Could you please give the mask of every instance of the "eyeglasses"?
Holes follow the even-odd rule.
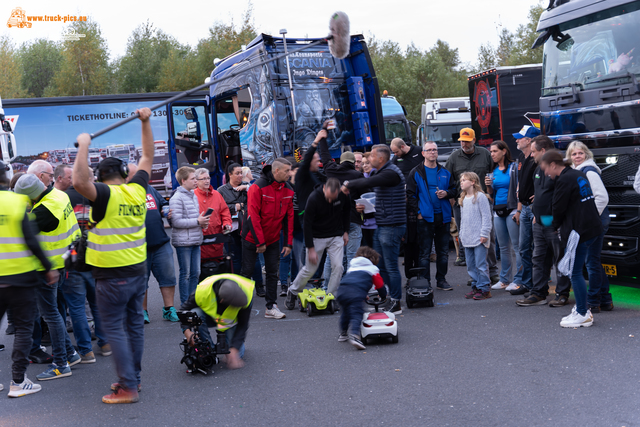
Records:
[[[426,153],[435,152],[439,151],[436,149],[426,149],[424,150],[422,151],[424,152],[428,152]]]
[[[210,177],[204,177],[200,178],[197,178],[198,181],[203,181],[210,180]]]
[[[54,173],[51,173],[44,171],[40,173],[45,173],[51,176],[52,178],[54,175]]]

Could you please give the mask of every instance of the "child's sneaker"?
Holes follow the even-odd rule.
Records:
[[[37,375],[36,378],[41,381],[71,376],[72,374],[70,367],[68,363],[64,366],[59,367],[53,362],[46,371],[42,373]]]
[[[489,291],[484,291],[478,290],[474,296],[473,297],[474,300],[482,300],[486,299],[491,298],[491,292]]]
[[[349,339],[348,332],[346,331],[342,331],[340,334],[339,339],[338,337],[338,342],[344,342],[348,340]]]
[[[10,385],[10,390],[8,394],[9,397],[19,397],[35,393],[41,391],[41,385],[32,383],[25,375],[22,383],[16,384],[13,380]]]
[[[478,290],[475,286],[473,287],[472,287],[470,292],[467,293],[463,296],[467,299],[473,299],[474,295],[478,292]]]
[[[348,339],[348,342],[358,349],[361,350],[365,350],[366,348],[362,342],[359,336],[354,334],[351,334]]]

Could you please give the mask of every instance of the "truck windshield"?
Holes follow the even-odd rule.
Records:
[[[464,124],[438,125],[429,125],[425,126],[425,141],[431,141],[435,142],[439,145],[458,145],[460,130],[466,127],[470,127],[468,123]]]
[[[640,2],[634,2],[573,20],[559,26],[560,37],[569,38],[574,42],[569,48],[570,42],[564,44],[565,51],[560,49],[558,41],[550,38],[544,43],[543,72],[543,96],[550,96],[570,92],[575,88],[590,89],[606,86],[616,86],[616,80],[624,84],[632,80],[631,73],[636,74],[640,73],[640,49],[635,50],[640,44]]]

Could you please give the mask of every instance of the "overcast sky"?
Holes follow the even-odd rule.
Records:
[[[284,0],[273,1],[253,0],[255,26],[259,32],[278,35],[280,29],[286,28],[290,37],[322,37],[328,34],[328,24],[331,13],[337,10],[343,10],[350,18],[352,34],[361,33],[368,37],[372,33],[378,40],[394,40],[404,47],[412,42],[423,50],[433,46],[438,38],[459,49],[462,62],[476,63],[479,44],[487,42],[496,43],[498,30],[502,26],[514,31],[519,24],[526,24],[529,7],[539,0],[487,0],[483,1],[461,0],[430,1],[408,0],[353,0],[347,1],[327,0],[319,2]],[[21,7],[29,15],[86,15],[99,23],[112,59],[124,55],[128,37],[135,28],[148,19],[156,26],[180,41],[195,46],[198,40],[207,37],[209,29],[215,21],[239,23],[249,3],[245,0],[176,1],[133,1],[113,0],[96,2],[72,0],[58,0],[50,2],[25,0],[6,0],[0,8],[0,34],[9,34],[16,45],[37,38],[46,38],[56,41],[60,40],[65,24],[57,22],[34,22],[31,28],[7,28],[4,21],[15,7]]]

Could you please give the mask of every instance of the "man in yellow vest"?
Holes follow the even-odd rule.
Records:
[[[111,157],[104,159],[98,166],[97,173],[98,183],[93,183],[89,176],[88,161],[88,150],[91,143],[90,134],[80,134],[77,139],[79,146],[73,172],[73,187],[91,202],[90,220],[96,225],[88,231],[86,262],[93,267],[93,274],[96,280],[96,300],[101,317],[102,327],[107,336],[112,351],[118,377],[118,382],[111,385],[112,393],[101,398],[104,403],[133,403],[139,400],[141,362],[144,345],[144,322],[142,304],[147,284],[145,224],[146,210],[146,192],[154,156],[154,141],[149,118],[152,112],[147,108],[137,110],[142,124],[142,155],[137,172],[129,182],[125,183],[128,173],[127,164],[119,159]]]
[[[225,358],[228,369],[236,369],[244,366],[242,359],[245,350],[244,343],[249,324],[252,304],[252,300],[255,283],[251,280],[235,274],[221,274],[212,276],[203,281],[197,286],[196,290],[181,307],[181,311],[194,311],[204,320],[199,330],[201,338],[209,341],[212,345],[214,344],[209,331],[209,327],[213,327],[217,330],[225,333],[230,352]],[[192,331],[183,327],[183,331],[187,339],[191,341]]]
[[[29,362],[28,357],[32,342],[36,299],[35,287],[44,279],[36,270],[41,269],[45,280],[50,285],[57,283],[59,275],[45,255],[36,238],[36,228],[27,215],[27,209],[29,201],[26,197],[6,191],[9,181],[6,175],[7,166],[0,160],[0,205],[3,209],[0,213],[0,320],[9,307],[12,311],[12,320],[15,327],[15,336],[12,354],[12,380],[8,397],[18,397],[38,392],[42,387],[38,384],[33,384],[25,375]],[[4,387],[0,383],[0,391]]]
[[[20,177],[16,183],[14,190],[17,194],[26,195],[34,203],[32,213],[35,217],[35,222],[39,230],[39,239],[45,252],[54,269],[60,271],[60,278],[58,282],[52,285],[48,285],[41,281],[40,286],[36,287],[37,307],[40,314],[48,324],[51,337],[53,361],[44,372],[35,377],[41,381],[67,377],[72,375],[71,366],[81,362],[81,356],[75,351],[66,328],[65,320],[58,309],[58,291],[64,280],[64,262],[63,255],[68,252],[69,245],[81,234],[68,195],[52,186],[45,188],[45,183],[36,175],[28,173]],[[52,168],[48,163],[45,167]]]

